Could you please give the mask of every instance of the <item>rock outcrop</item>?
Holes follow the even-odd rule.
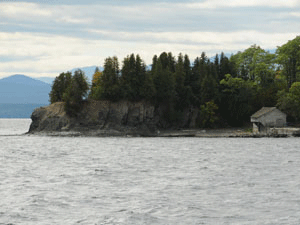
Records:
[[[116,103],[108,101],[96,101],[90,100],[85,102],[77,118],[71,118],[64,112],[64,102],[58,102],[48,106],[35,109],[31,116],[32,122],[29,133],[55,133],[57,134],[63,132],[93,136],[122,136],[126,135],[139,136],[152,136],[156,134],[156,124],[154,110],[154,106],[145,102],[137,102],[121,101]]]
[[[76,118],[69,117],[65,112],[63,102],[58,102],[45,107],[36,108],[31,116],[32,122],[28,134],[42,134],[54,136],[144,136],[175,137],[267,137],[277,137],[300,136],[300,129],[286,128],[283,130],[275,130],[270,134],[255,134],[238,129],[213,129],[203,130],[195,128],[196,121],[199,109],[194,109],[186,110],[182,124],[172,129],[164,129],[166,122],[162,119],[163,107],[156,108],[151,104],[144,102],[137,102],[135,103],[127,101],[114,102],[104,101],[96,101],[90,100],[84,103],[80,112]],[[181,129],[184,125],[185,129]],[[287,132],[291,132],[290,136]]]

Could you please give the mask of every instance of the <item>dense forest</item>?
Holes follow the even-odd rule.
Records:
[[[161,115],[170,127],[178,127],[184,116],[184,112],[197,109],[199,113],[196,127],[211,127],[240,126],[249,121],[252,114],[264,106],[276,106],[288,115],[288,121],[298,122],[300,118],[300,35],[277,48],[275,53],[269,53],[255,44],[243,51],[227,57],[222,53],[210,59],[203,53],[193,61],[186,55],[180,54],[176,57],[169,53],[163,52],[159,56],[155,55],[152,60],[152,65],[148,67],[141,57],[133,54],[129,55],[120,63],[117,57],[109,57],[104,61],[103,71],[96,70],[91,84],[89,85],[83,72],[78,69],[73,76],[70,72],[62,73],[54,80],[50,94],[50,102],[65,101],[67,113],[71,116],[76,116],[80,109],[82,102],[91,99],[117,101],[123,100],[136,101],[148,101],[163,112]]]

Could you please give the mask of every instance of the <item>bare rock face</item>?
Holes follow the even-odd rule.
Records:
[[[135,102],[123,101],[117,102],[88,100],[90,101],[85,102],[77,118],[71,118],[67,116],[64,110],[64,103],[61,102],[50,105],[46,107],[37,108],[31,115],[32,123],[30,127],[29,133],[42,132],[50,132],[71,131],[82,132],[88,135],[90,134],[99,135],[133,135],[138,136],[143,135],[148,136],[156,133],[156,123],[154,115],[154,106],[145,102]]]
[[[68,125],[70,121],[67,115],[65,114],[64,109],[64,103],[59,102],[46,107],[42,107],[35,109],[31,116],[32,122],[30,126],[29,133],[35,132],[38,131],[59,131],[64,127]]]

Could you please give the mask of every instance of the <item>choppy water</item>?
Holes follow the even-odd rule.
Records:
[[[258,139],[174,138],[86,138],[19,136],[3,136],[3,134],[17,134],[27,130],[31,120],[0,120],[0,182],[0,224],[165,224],[300,224],[300,139],[296,138],[279,139],[265,138]]]

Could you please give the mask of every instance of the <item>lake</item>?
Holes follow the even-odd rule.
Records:
[[[300,224],[300,138],[294,138],[185,138],[129,138],[113,137],[109,138],[81,137],[56,137],[19,135],[28,131],[30,119],[0,119],[0,224],[154,224],[294,224]]]

